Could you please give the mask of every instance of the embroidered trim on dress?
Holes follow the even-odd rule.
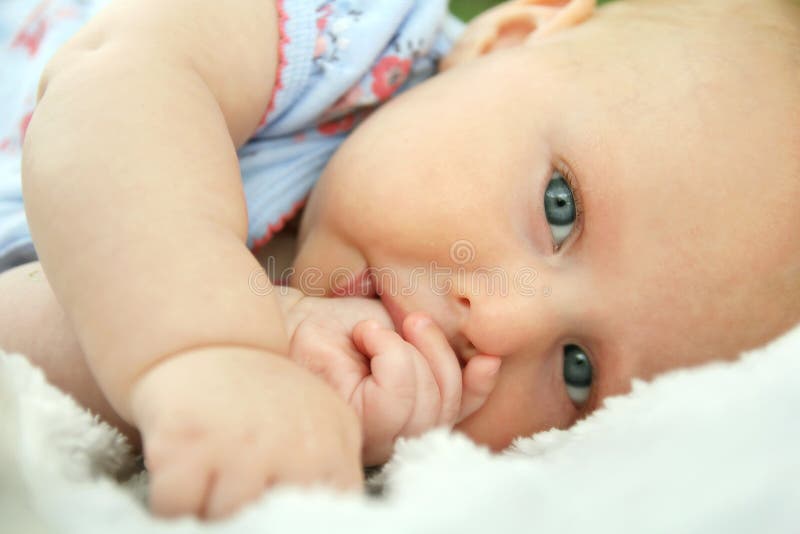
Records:
[[[286,24],[289,19],[289,17],[284,6],[284,0],[276,0],[275,4],[279,17],[279,22],[278,26],[279,32],[278,62],[273,90],[268,106],[258,125],[259,130],[265,126],[269,115],[273,110],[275,106],[276,96],[284,87],[283,82],[283,72],[287,64],[285,49],[286,46],[291,40],[286,30]]]
[[[281,231],[290,220],[294,218],[301,209],[306,205],[307,197],[294,203],[292,207],[288,212],[281,216],[277,222],[268,225],[267,230],[263,236],[257,240],[255,240],[251,250],[254,251],[266,245],[277,233]]]

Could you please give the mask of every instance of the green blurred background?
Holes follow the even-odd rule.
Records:
[[[450,0],[450,8],[453,14],[454,14],[463,20],[469,20],[477,14],[501,2],[503,0]],[[599,0],[599,5],[612,0]]]

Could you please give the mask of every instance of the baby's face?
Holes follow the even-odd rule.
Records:
[[[633,22],[634,8],[619,5],[572,30],[533,45],[507,50],[453,69],[385,106],[353,134],[330,164],[311,198],[303,223],[294,284],[333,293],[347,271],[356,275],[368,267],[376,271],[376,289],[397,324],[409,311],[426,310],[441,325],[464,361],[478,352],[503,356],[498,384],[485,406],[459,426],[478,440],[500,448],[516,436],[552,427],[567,427],[609,395],[626,391],[634,377],[647,379],[668,369],[734,355],[787,329],[798,317],[798,272],[797,230],[800,226],[798,166],[787,147],[798,147],[797,114],[785,64],[759,49],[728,28],[717,53],[716,34]]]

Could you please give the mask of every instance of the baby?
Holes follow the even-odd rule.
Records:
[[[648,379],[668,369],[734,356],[783,332],[800,319],[800,93],[800,7],[791,0],[625,0],[593,11],[594,2],[583,0],[517,0],[502,5],[475,20],[440,65],[445,72],[390,101],[358,126],[327,164],[304,209],[295,250],[267,250],[268,256],[294,260],[289,290],[269,284],[247,244],[255,244],[247,225],[260,216],[245,209],[247,154],[240,151],[244,188],[235,151],[264,126],[291,135],[291,112],[271,96],[294,80],[280,74],[289,44],[285,9],[303,2],[119,2],[101,11],[48,65],[25,140],[23,174],[28,220],[47,281],[34,263],[0,275],[0,346],[28,354],[59,384],[116,425],[134,425],[142,435],[151,481],[151,501],[158,513],[225,515],[275,482],[325,482],[346,488],[360,484],[360,463],[384,461],[395,438],[445,424],[497,449],[519,436],[572,423],[612,395],[626,391],[634,377]],[[320,126],[325,133],[347,130],[355,121],[348,92]],[[402,61],[386,67],[403,79],[414,69]],[[351,16],[368,18],[353,1]],[[327,161],[326,145],[311,154]],[[392,82],[374,94],[392,94]]]

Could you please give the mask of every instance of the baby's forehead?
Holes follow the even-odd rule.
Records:
[[[607,290],[600,293],[608,311],[615,310],[620,316],[610,321],[631,350],[642,353],[644,374],[661,372],[663,366],[680,356],[686,365],[706,359],[735,355],[740,350],[768,340],[800,317],[800,243],[795,237],[800,234],[800,215],[791,210],[792,198],[800,199],[799,186],[787,187],[788,181],[758,196],[764,184],[748,187],[748,180],[737,180],[731,175],[729,184],[704,184],[701,175],[687,180],[675,180],[674,187],[665,193],[658,187],[632,192],[618,214],[608,211],[608,217],[615,218],[619,239],[613,244],[602,239],[604,219],[587,220],[587,226],[595,224],[596,248],[613,247],[591,269],[602,271],[600,284],[607,284]],[[625,212],[634,201],[641,205]]]

